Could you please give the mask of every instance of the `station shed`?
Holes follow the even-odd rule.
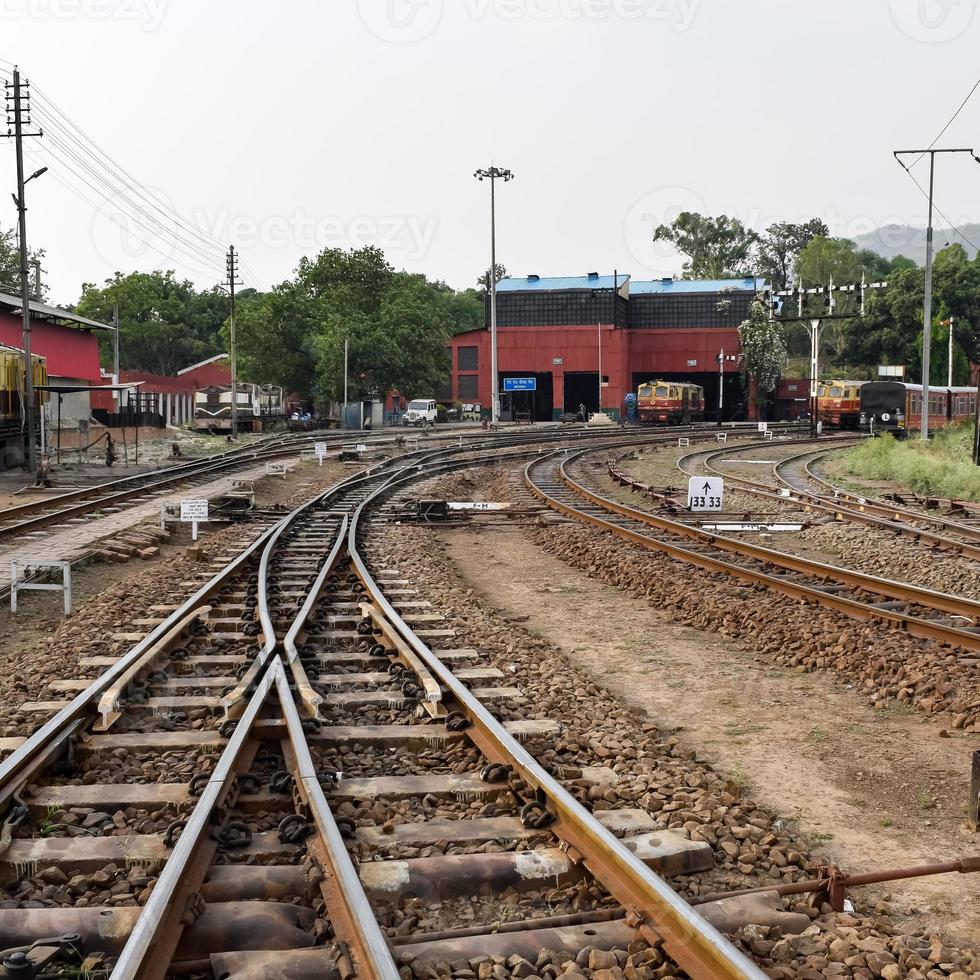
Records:
[[[94,409],[112,409],[112,392],[104,389],[100,365],[98,332],[107,331],[111,337],[114,327],[32,299],[29,305],[31,324],[31,353],[45,357],[49,384],[78,387],[78,392],[65,396],[62,407],[64,415],[76,419],[88,419]],[[0,292],[0,343],[23,349],[22,301],[20,296]]]
[[[738,325],[747,317],[752,300],[767,286],[759,277],[713,280],[634,280],[628,275],[590,273],[584,276],[504,278],[497,285],[498,375],[504,419],[527,416],[547,422],[585,406],[588,411],[601,410],[619,419],[626,395],[645,381],[662,379],[695,382],[703,387],[710,417],[717,413],[719,386],[723,384],[723,419],[745,418],[749,408],[740,373]],[[452,398],[464,404],[479,403],[487,414],[491,403],[489,301],[487,297],[487,326],[452,337]]]

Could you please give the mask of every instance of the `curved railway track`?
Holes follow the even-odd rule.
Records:
[[[841,447],[808,449],[775,462],[771,469],[777,485],[734,476],[719,465],[739,449],[730,448],[693,453],[678,459],[677,467],[687,475],[697,475],[699,465],[710,473],[724,477],[730,486],[775,502],[792,503],[804,511],[830,515],[834,519],[873,526],[931,547],[960,554],[972,560],[980,560],[980,528],[947,518],[942,518],[843,491],[813,473],[810,467],[815,460]],[[629,477],[617,469],[615,477],[629,482]],[[810,489],[812,484],[820,487],[820,493]],[[771,451],[772,443],[764,447]]]
[[[720,535],[614,501],[586,484],[583,462],[588,449],[571,453],[557,452],[527,464],[523,477],[529,490],[551,508],[645,547],[656,549],[680,560],[712,571],[721,572],[797,599],[832,608],[858,620],[880,620],[916,636],[973,651],[980,650],[980,602],[877,577],[762,547],[753,543]]]
[[[99,676],[58,687],[76,695],[33,731],[1,745],[10,753],[0,765],[0,803],[6,819],[0,839],[0,874],[9,894],[33,894],[37,874],[47,902],[0,908],[0,940],[9,976],[43,962],[50,974],[156,978],[174,972],[223,977],[397,977],[404,962],[430,966],[492,951],[520,954],[540,949],[613,948],[644,940],[694,977],[760,977],[764,975],[661,879],[654,869],[678,871],[696,860],[689,843],[650,833],[639,812],[593,814],[521,744],[549,723],[500,723],[492,708],[515,693],[475,650],[448,648],[454,634],[373,542],[372,522],[383,519],[386,502],[421,479],[482,463],[536,458],[536,446],[513,446],[492,452],[464,447],[410,453],[355,476],[295,509],[234,557],[124,656],[85,664]],[[498,933],[492,925],[444,934],[404,934],[394,941],[380,923],[393,899],[410,889],[431,905],[482,889],[550,887],[584,878],[606,897],[593,910],[559,920],[530,920]],[[413,860],[397,856],[401,850],[448,842],[456,852]],[[384,819],[396,803],[407,820]],[[490,801],[494,809],[476,813],[470,803]]]

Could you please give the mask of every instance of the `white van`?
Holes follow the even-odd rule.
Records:
[[[437,417],[437,409],[435,399],[413,399],[409,404],[406,411],[401,420],[401,425],[414,425],[418,426],[429,425],[434,425]]]

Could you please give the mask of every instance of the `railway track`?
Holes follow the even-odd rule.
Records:
[[[771,470],[777,485],[734,476],[720,465],[737,450],[732,448],[693,453],[678,459],[678,468],[687,475],[697,475],[698,467],[725,478],[729,486],[777,503],[792,504],[805,512],[826,514],[834,519],[873,526],[935,549],[959,554],[972,560],[980,560],[980,528],[954,520],[950,517],[942,518],[839,490],[827,481],[814,475],[811,468],[812,463],[841,447],[823,447],[795,453],[774,463]],[[629,481],[629,477],[617,468],[615,478]]]
[[[658,550],[687,563],[735,577],[754,586],[761,586],[796,599],[832,608],[858,620],[879,620],[904,630],[911,635],[974,651],[980,649],[980,602],[877,577],[762,547],[756,544],[712,533],[670,518],[634,508],[611,499],[588,485],[587,450],[570,453],[554,453],[526,465],[524,479],[529,491],[553,509],[643,546]]]
[[[454,628],[431,612],[422,590],[400,576],[395,557],[381,553],[374,541],[394,494],[409,493],[416,481],[464,467],[541,455],[534,446],[422,451],[380,464],[293,510],[220,568],[128,654],[82,664],[98,676],[54,685],[70,702],[32,706],[49,717],[35,731],[0,743],[9,754],[0,765],[0,801],[6,820],[0,840],[0,874],[8,895],[33,896],[0,908],[0,940],[9,976],[27,975],[37,962],[52,976],[162,977],[169,972],[225,977],[397,977],[408,962],[420,977],[438,964],[466,962],[492,952],[532,963],[539,949],[645,949],[647,964],[673,963],[693,977],[763,977],[708,920],[708,907],[695,912],[656,873],[704,868],[704,848],[667,832],[654,833],[644,811],[590,812],[557,777],[537,762],[524,743],[553,730],[555,722],[500,722],[494,709],[515,696],[515,688],[475,650],[453,646]],[[573,916],[521,921],[498,932],[492,920],[447,934],[395,927],[393,906],[409,891],[429,907],[506,889],[573,889],[595,898]],[[607,778],[603,772],[579,772],[575,782]]]

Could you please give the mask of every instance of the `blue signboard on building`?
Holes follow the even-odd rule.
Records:
[[[532,377],[530,378],[504,378],[504,392],[529,391],[536,391],[536,378]]]

